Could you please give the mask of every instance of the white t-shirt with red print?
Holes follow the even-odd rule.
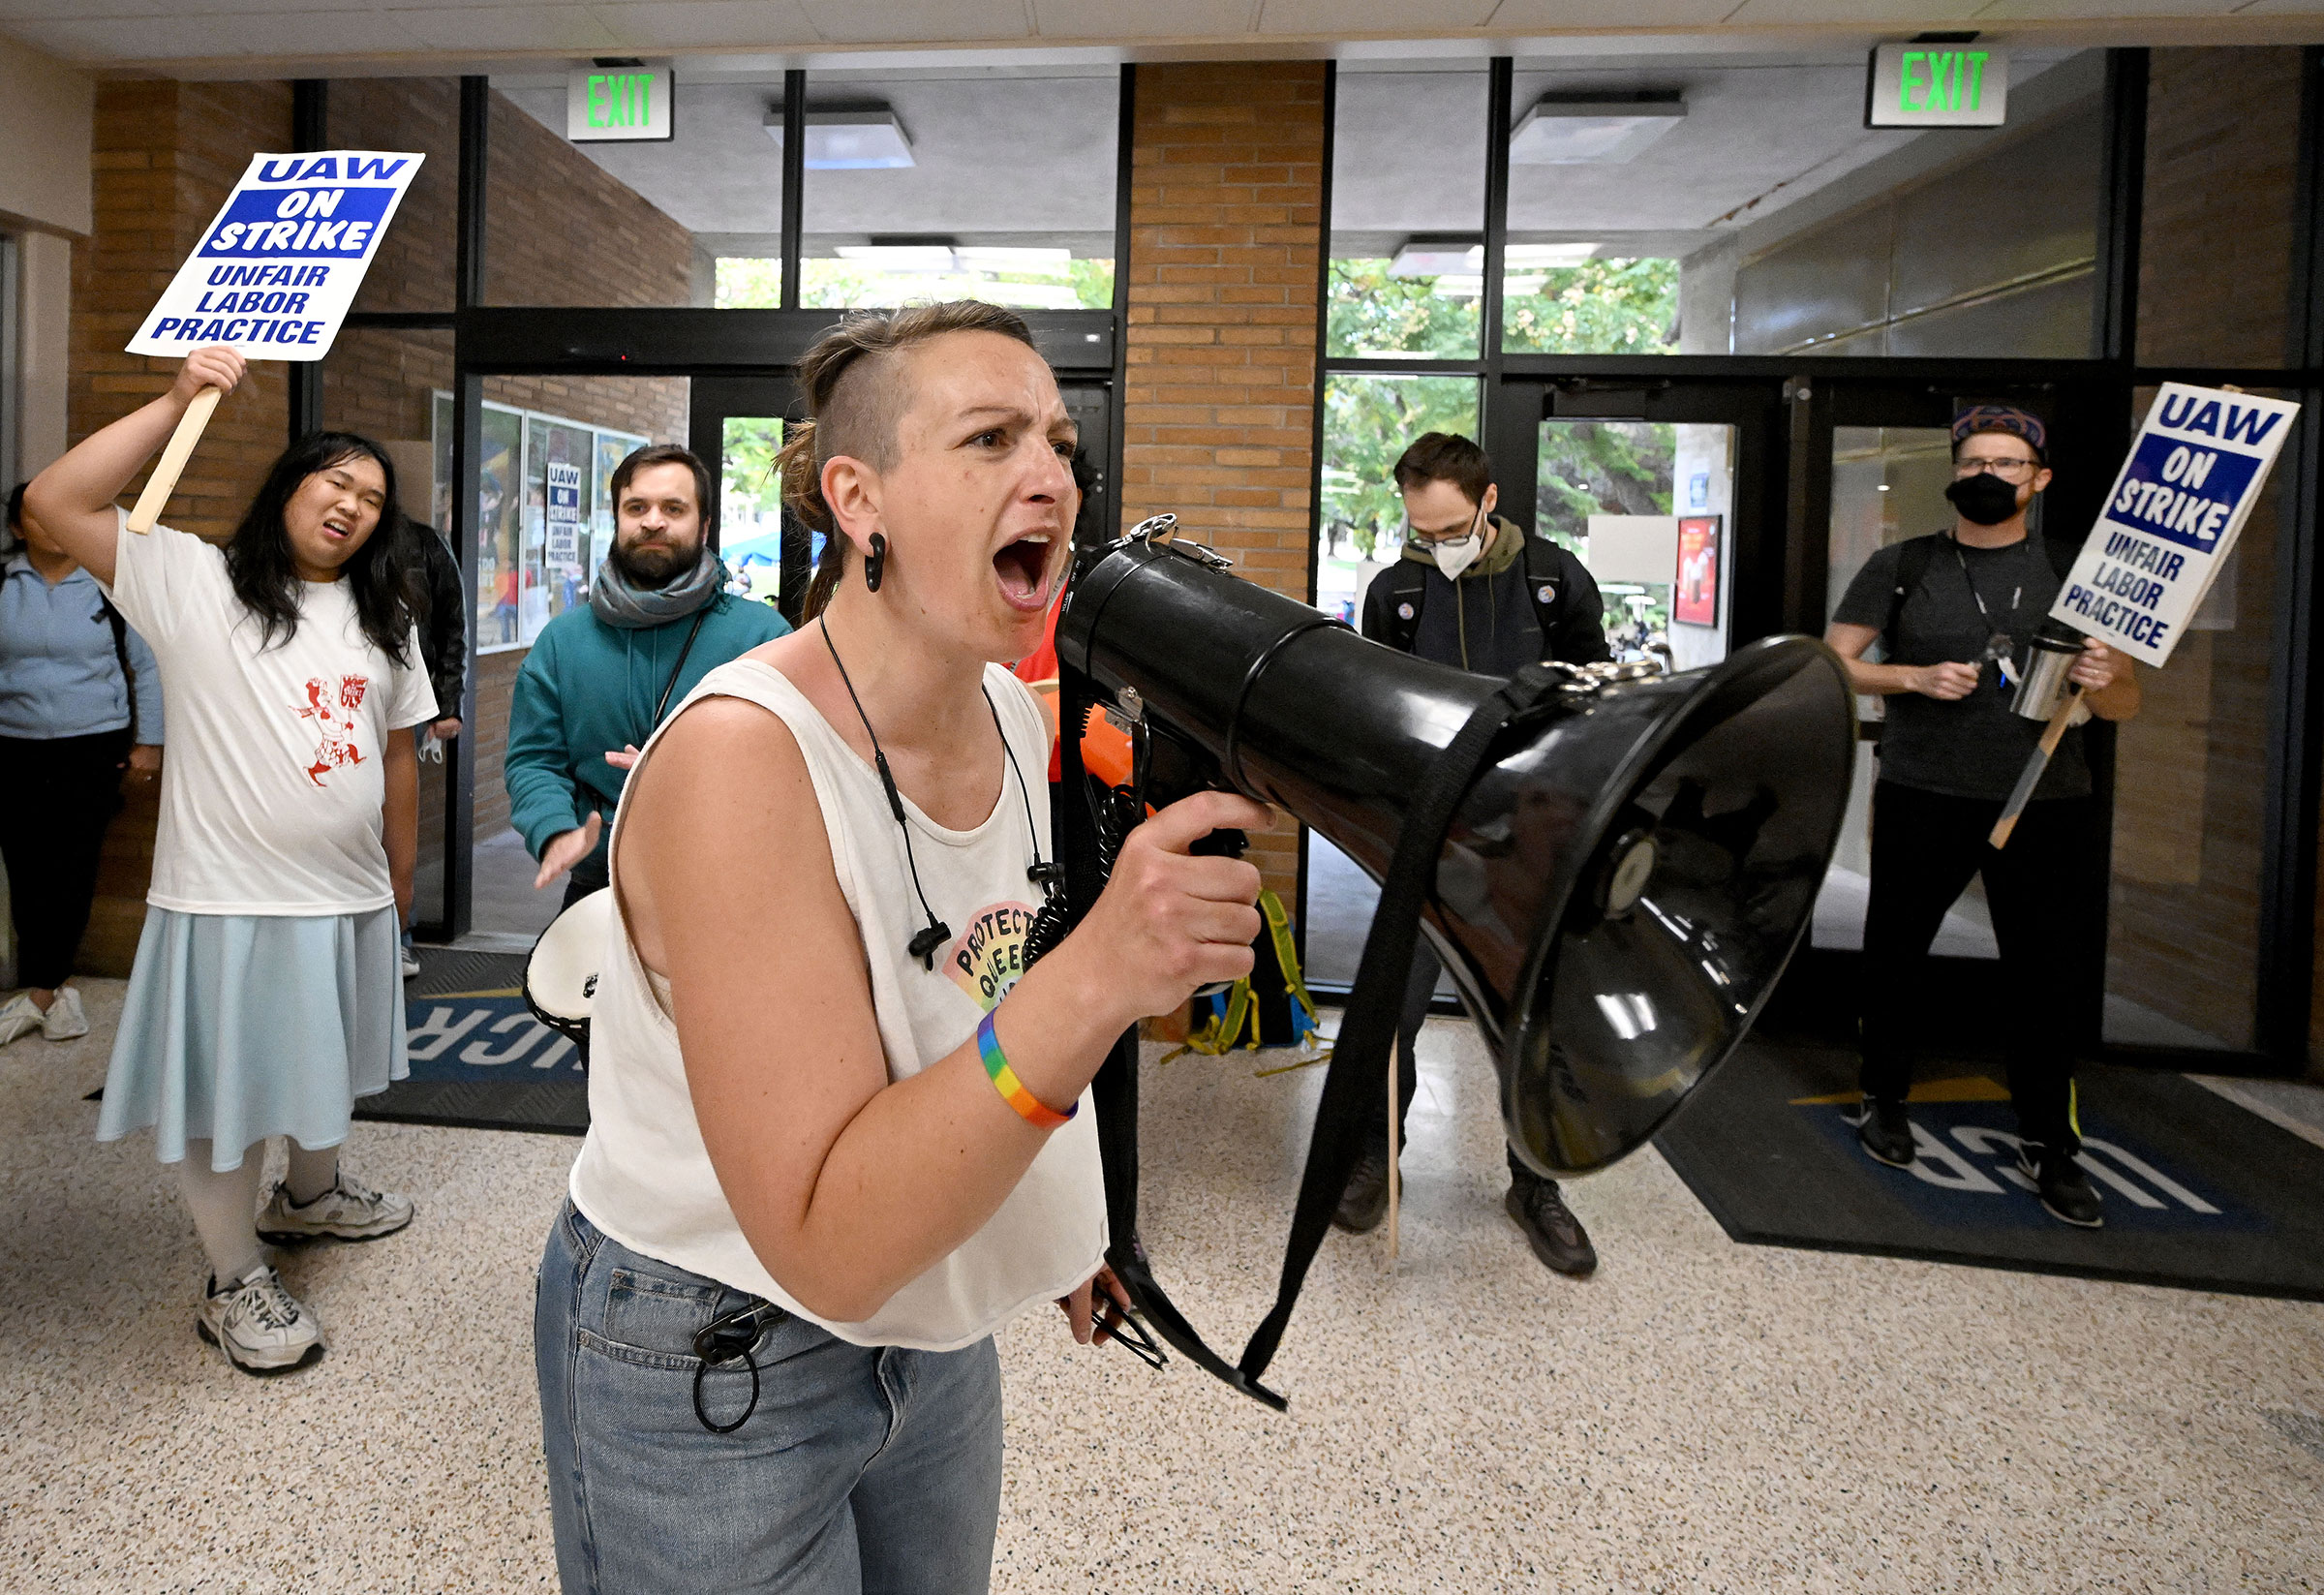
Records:
[[[169,721],[149,905],[185,913],[316,916],[361,912],[393,905],[393,889],[382,839],[387,737],[438,717],[415,629],[399,665],[364,636],[345,583],[304,583],[296,634],[261,646],[262,627],[233,594],[222,549],[182,532],[157,526],[148,536],[120,533],[110,598],[157,659]]]

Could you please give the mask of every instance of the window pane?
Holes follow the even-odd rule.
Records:
[[[2159,48],[2152,51],[2141,254],[2138,353],[2144,362],[2270,366],[2285,363],[2303,51],[2298,48]],[[2217,247],[2226,235],[2236,239],[2232,250]]]
[[[720,536],[720,553],[738,580],[747,581],[749,598],[773,602],[780,596],[781,536],[784,520],[776,457],[782,444],[784,423],[782,417],[727,415],[722,424]],[[814,533],[809,567],[821,552],[822,536]]]
[[[1327,355],[1415,354],[1472,359],[1479,354],[1488,78],[1473,65],[1441,71],[1365,70],[1343,64],[1336,88]]]
[[[569,143],[566,138],[566,90],[563,72],[494,75],[490,140],[486,301],[495,304],[632,307],[708,306],[719,300],[719,259],[779,261],[782,211],[780,132],[783,91],[780,72],[724,74],[680,62],[674,92],[670,140]],[[774,305],[777,291],[736,302]]]
[[[1404,519],[1402,499],[1392,477],[1393,465],[1413,441],[1431,430],[1478,437],[1480,383],[1471,376],[1379,376],[1339,373],[1327,377],[1323,472],[1323,546],[1318,550],[1315,603],[1321,610],[1355,624],[1361,592],[1379,571],[1399,556]]]
[[[1023,308],[1107,309],[1113,302],[1118,71],[1110,67],[872,73],[815,72],[808,80],[802,300],[809,307],[892,306],[917,300],[969,298]],[[721,259],[719,273],[719,303],[740,303],[744,292],[766,293],[767,267]]]
[[[2295,437],[2165,669],[2139,668],[2142,707],[2118,732],[2104,1029],[2107,1041],[2217,1049],[2248,1049],[2255,1039],[2271,673],[2275,637],[2274,577],[2288,459],[2295,458]],[[2155,394],[2150,388],[2137,393],[2133,414],[2142,419]]]
[[[2100,51],[2015,50],[2007,127],[1991,130],[1873,130],[1863,127],[1865,56],[1854,51],[1771,57],[1676,56],[1518,67],[1514,79],[1505,339],[1510,352],[1983,355],[2085,355],[2090,352],[2102,77]]]

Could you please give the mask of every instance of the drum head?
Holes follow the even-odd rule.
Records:
[[[530,1008],[545,1024],[568,1036],[585,1039],[597,977],[610,931],[613,911],[610,887],[586,896],[561,913],[537,940],[527,966],[523,994]]]

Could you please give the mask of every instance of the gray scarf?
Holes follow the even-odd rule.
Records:
[[[607,626],[625,629],[651,629],[690,615],[716,599],[728,578],[724,567],[706,543],[692,571],[658,588],[640,588],[631,583],[611,556],[600,565],[590,590],[590,604],[596,617]]]

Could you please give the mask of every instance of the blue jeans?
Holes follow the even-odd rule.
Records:
[[[629,1250],[597,1230],[567,1202],[551,1229],[536,1284],[535,1348],[556,1550],[563,1588],[570,1592],[755,1590],[818,1595],[975,1595],[989,1589],[1002,1466],[1002,1414],[996,1351],[991,1338],[951,1354],[851,1345],[801,1318],[779,1314],[752,1347],[761,1392],[748,1421],[729,1435],[707,1431],[695,1414],[693,1334],[717,1317],[756,1304],[748,1294]],[[736,1361],[718,1365],[702,1378],[702,1407],[716,1423],[733,1423],[750,1401],[751,1373]]]

